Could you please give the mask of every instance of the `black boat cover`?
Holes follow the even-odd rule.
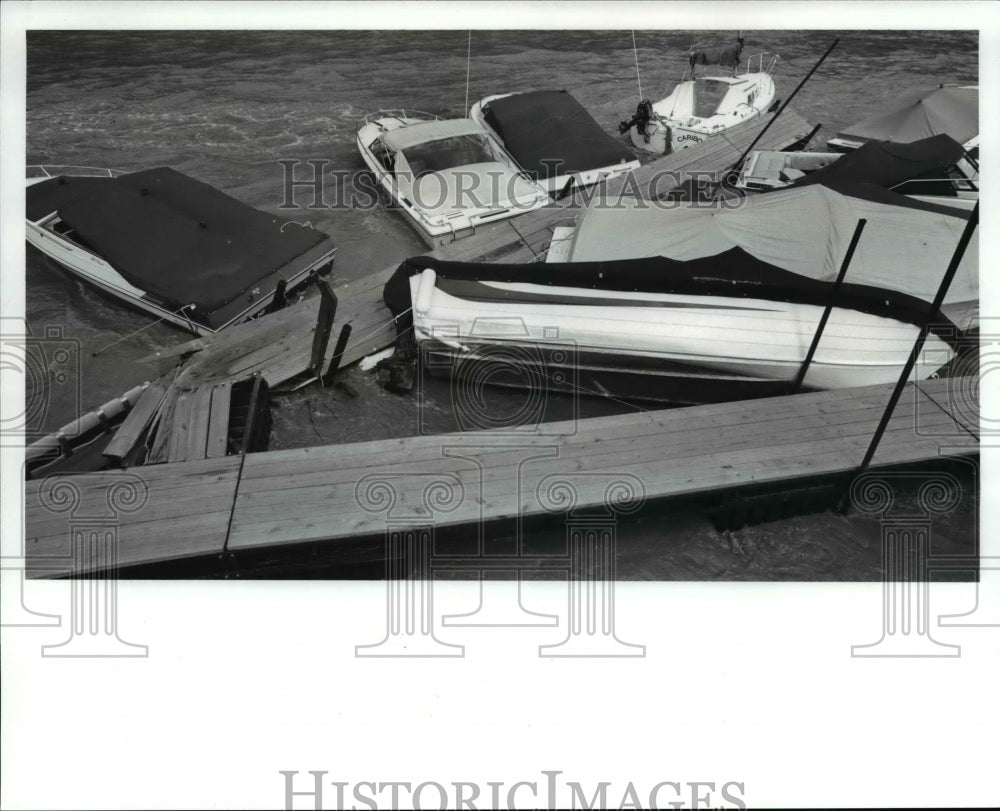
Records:
[[[925,182],[910,182],[898,191],[908,194],[956,195],[953,184],[933,180],[948,178],[948,169],[964,156],[964,148],[949,136],[941,134],[910,143],[897,143],[885,141],[869,142],[837,159],[828,165],[804,176],[790,185],[796,187],[820,183],[829,186],[846,183],[869,183],[888,189],[906,181],[920,180]]]
[[[327,234],[252,208],[206,184],[168,168],[157,168],[111,178],[58,177],[27,187],[27,217],[36,220],[54,211],[76,232],[75,237],[115,267],[131,284],[160,298],[175,308],[194,303],[201,317],[229,303],[328,238]]]
[[[483,111],[485,121],[499,135],[505,146],[525,171],[537,180],[614,165],[635,160],[634,154],[623,144],[604,131],[576,99],[565,90],[525,92],[490,101]]]
[[[429,268],[435,271],[437,289],[466,300],[530,304],[593,306],[645,306],[641,303],[613,297],[616,291],[751,299],[845,308],[920,326],[930,315],[931,303],[899,291],[848,282],[840,284],[806,277],[761,261],[737,246],[718,254],[682,262],[662,256],[601,262],[494,264],[452,262],[421,256],[405,260],[385,285],[382,297],[396,320],[397,336],[407,342],[413,325],[410,278]],[[486,282],[515,283],[608,291],[609,299],[508,290],[482,283]],[[959,330],[939,311],[930,330],[953,345]]]

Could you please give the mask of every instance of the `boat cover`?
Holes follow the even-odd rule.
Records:
[[[889,113],[879,113],[860,122],[839,133],[837,137],[852,140],[889,140],[902,143],[908,143],[939,134],[947,134],[960,144],[965,144],[979,133],[978,108],[978,87],[941,86],[935,89],[918,91],[907,97],[902,105]]]
[[[869,142],[837,159],[826,166],[800,178],[790,185],[796,187],[820,183],[872,183],[885,188],[890,188],[905,181],[919,179],[948,178],[948,168],[956,164],[965,154],[963,147],[948,135],[941,134],[910,143],[897,143],[882,141]],[[926,183],[907,182],[905,189],[906,194],[957,195],[952,184],[931,181]]]
[[[498,135],[520,166],[536,180],[545,180],[551,177],[616,165],[634,160],[634,155],[626,146],[603,130],[577,100],[565,90],[519,93],[490,101],[483,109],[484,119]]]
[[[740,60],[740,56],[744,42],[740,40],[736,43],[731,45],[693,51],[689,55],[689,64],[692,68],[697,65],[717,65],[729,67],[738,67]]]
[[[301,255],[330,238],[323,232],[256,210],[199,181],[168,168],[157,168],[111,178],[57,178],[27,187],[28,218],[47,208],[58,212],[62,220],[74,229],[77,238],[116,268],[129,283],[178,307],[194,302],[198,313],[209,313],[230,302]]]
[[[383,299],[396,319],[397,335],[407,343],[412,341],[411,277],[431,268],[436,273],[435,288],[465,301],[512,304],[512,311],[529,304],[573,306],[672,306],[668,303],[617,298],[615,292],[690,295],[761,300],[847,308],[920,326],[930,313],[930,303],[903,292],[850,282],[843,283],[838,290],[833,282],[803,276],[762,261],[739,247],[732,247],[720,253],[686,261],[659,256],[626,260],[559,263],[493,264],[454,262],[421,256],[404,261],[383,288]],[[931,330],[950,343],[956,343],[957,331],[946,319],[938,319]],[[565,291],[572,288],[605,291],[608,297],[578,296]],[[535,289],[495,287],[488,282],[535,285]],[[546,287],[563,288],[548,293]]]
[[[844,184],[833,188],[816,184],[797,188],[788,188],[723,203],[650,202],[628,198],[592,204],[581,216],[573,240],[570,257],[573,262],[605,261],[662,255],[679,261],[718,255],[736,246],[766,263],[815,280],[835,281],[859,219],[868,221],[846,275],[846,281],[905,293],[932,303],[968,219],[969,211],[919,202],[876,186]],[[978,318],[978,229],[972,238],[945,299],[944,312],[962,331],[975,325]]]
[[[466,135],[482,135],[486,133],[481,125],[470,119],[449,119],[431,121],[405,125],[389,131],[383,136],[383,143],[392,149],[398,151],[420,144]]]

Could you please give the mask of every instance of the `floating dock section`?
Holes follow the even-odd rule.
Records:
[[[291,555],[308,545],[350,545],[367,538],[374,545],[401,516],[408,521],[474,533],[490,521],[522,521],[576,510],[642,503],[667,506],[679,499],[735,493],[762,485],[793,490],[804,482],[848,480],[860,464],[894,386],[878,386],[546,424],[525,432],[502,430],[414,437],[251,454],[26,482],[26,569],[34,577],[95,573],[110,567],[148,566],[186,559],[235,557],[268,549]],[[871,464],[874,468],[928,463],[979,454],[978,413],[972,378],[953,378],[907,385]],[[99,544],[77,542],[73,526],[89,516],[89,526],[99,525],[102,514],[115,528],[114,554]],[[131,498],[120,498],[122,510],[108,512],[116,487]]]

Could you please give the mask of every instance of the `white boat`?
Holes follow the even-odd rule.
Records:
[[[689,56],[689,64],[681,80],[667,97],[655,103],[645,100],[640,102],[632,119],[620,122],[620,134],[628,133],[632,144],[638,149],[662,156],[702,142],[769,110],[775,100],[775,86],[771,75],[778,55],[761,53],[748,58],[743,73],[738,73],[743,41],[739,39],[736,45],[708,50],[693,50]],[[711,65],[731,68],[731,72],[718,71],[701,77],[695,77],[697,65]]]
[[[474,104],[470,111],[470,117],[488,129],[506,148],[526,173],[554,194],[565,191],[570,182],[576,188],[588,186],[639,169],[640,163],[633,153],[619,141],[605,132],[576,99],[564,90],[542,91],[490,95]]]
[[[474,231],[477,226],[516,216],[547,204],[550,200],[547,190],[529,178],[490,133],[480,124],[470,119],[441,119],[430,114],[401,110],[377,112],[366,116],[357,129],[357,146],[364,162],[414,227],[425,237],[460,236]]]
[[[818,185],[752,197],[732,211],[640,205],[587,209],[574,233],[568,262],[543,265],[462,264],[420,257],[406,261],[386,286],[385,299],[397,319],[400,346],[415,341],[432,371],[476,374],[484,382],[483,365],[528,363],[521,380],[545,374],[551,386],[587,393],[684,403],[726,400],[788,392],[797,378],[827,306],[830,315],[802,384],[805,388],[829,389],[895,382],[905,365],[968,215],[940,207],[848,197]],[[976,242],[971,243],[913,375],[925,379],[954,358],[963,332],[977,324],[978,262]],[[834,282],[858,218],[868,222],[843,284]]]
[[[910,143],[898,143],[887,141],[870,141],[849,152],[804,152],[754,151],[748,157],[734,186],[751,191],[768,191],[779,188],[817,183],[872,183],[901,194],[940,203],[972,207],[979,196],[979,178],[978,165],[957,142],[947,135],[941,134]]]
[[[205,184],[166,167],[130,173],[90,167],[28,166],[26,183],[26,238],[29,243],[75,275],[116,298],[168,322],[201,335],[209,335],[254,316],[332,266],[335,248],[329,236],[308,226],[254,209]]]

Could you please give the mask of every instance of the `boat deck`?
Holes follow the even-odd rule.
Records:
[[[616,508],[614,492],[668,507],[677,499],[731,493],[762,485],[793,490],[804,482],[833,481],[851,473],[861,461],[893,387],[879,386],[545,424],[524,432],[507,430],[403,438],[252,454],[26,482],[26,569],[32,577],[57,576],[101,570],[113,559],[121,566],[157,564],[180,559],[245,554],[267,548],[291,553],[310,544],[356,544],[359,538],[377,544],[390,526],[420,524],[474,532],[485,523],[565,513],[565,509]],[[970,378],[924,381],[906,388],[872,463],[874,467],[907,465],[978,454],[978,412]],[[142,508],[110,514],[106,495],[118,481],[139,478],[149,492]],[[95,527],[113,527],[117,540],[113,557],[101,545],[71,542],[75,533]],[[77,508],[58,513],[47,497],[57,481],[79,494]],[[576,495],[573,506],[560,499],[570,490]]]

